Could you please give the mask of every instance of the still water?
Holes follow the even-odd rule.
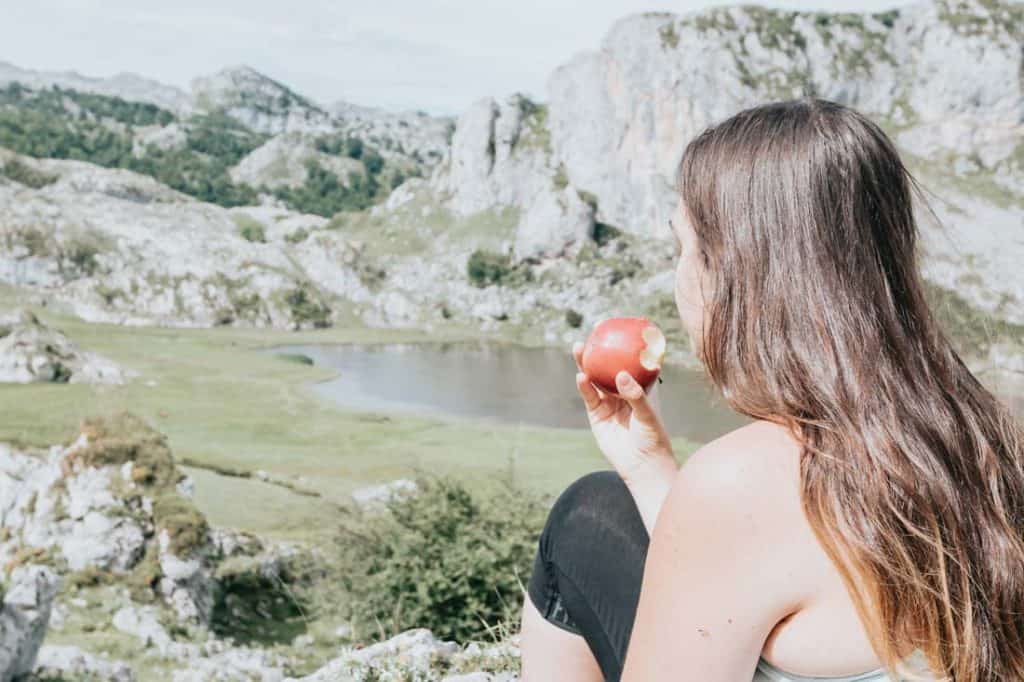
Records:
[[[394,411],[449,415],[564,428],[589,428],[581,399],[576,389],[574,377],[577,370],[569,349],[529,348],[506,344],[460,342],[448,343],[364,345],[306,345],[275,348],[275,352],[300,353],[311,357],[316,365],[336,370],[337,377],[314,385],[316,393],[344,407],[369,411]],[[700,372],[679,368],[666,367],[656,388],[662,418],[670,434],[704,443],[751,421],[728,408]]]

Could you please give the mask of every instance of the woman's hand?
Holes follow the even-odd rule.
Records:
[[[628,371],[620,371],[616,377],[617,396],[609,394],[596,387],[582,370],[583,343],[578,341],[573,346],[572,352],[579,371],[576,376],[576,384],[585,404],[589,422],[599,448],[630,489],[650,533],[657,514],[679,467],[674,455],[671,442],[658,414],[656,406],[655,383],[648,396]]]

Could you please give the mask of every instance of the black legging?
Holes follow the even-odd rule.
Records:
[[[619,682],[638,603],[649,537],[633,498],[618,474],[613,471],[597,471],[585,475],[566,488],[551,508],[541,535],[528,590],[529,596],[541,615],[556,626],[582,636],[587,642],[608,682]]]

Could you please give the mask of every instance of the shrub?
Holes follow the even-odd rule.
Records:
[[[278,187],[271,192],[294,210],[320,215],[329,218],[342,211],[358,211],[373,205],[380,191],[380,186],[376,173],[368,172],[364,175],[353,171],[349,173],[347,185],[334,172],[322,166],[314,159],[309,159],[305,164],[307,175],[305,183],[298,187]]]
[[[62,264],[66,262],[76,271],[90,277],[95,274],[99,267],[98,257],[103,247],[102,239],[90,234],[78,234],[69,239],[59,248]]]
[[[243,644],[271,645],[290,642],[306,632],[306,610],[310,606],[308,596],[295,593],[308,582],[308,573],[315,571],[317,566],[303,553],[280,557],[276,572],[266,570],[261,559],[248,556],[237,556],[229,558],[219,564],[216,570],[217,588],[211,624],[213,632]]]
[[[662,46],[665,49],[674,49],[678,47],[680,37],[673,23],[670,23],[659,28],[659,34]]]
[[[291,311],[293,320],[299,324],[310,322],[316,328],[325,328],[330,326],[331,309],[323,303],[315,299],[303,285],[289,291],[285,295],[285,301]]]
[[[294,244],[300,243],[306,240],[309,236],[309,232],[307,229],[299,227],[293,232],[285,235],[284,239],[289,243]]]
[[[568,186],[569,182],[568,176],[564,164],[560,163],[552,179],[553,185],[556,191],[562,191]]]
[[[574,328],[578,328],[582,325],[583,317],[580,313],[573,309],[567,309],[565,315],[565,320],[569,327]]]
[[[418,477],[416,493],[397,496],[386,503],[388,512],[360,519],[358,514],[343,523],[341,541],[344,586],[351,596],[352,620],[359,630],[390,635],[412,627],[428,627],[439,637],[461,641],[484,637],[489,630],[514,618],[521,604],[521,585],[527,581],[548,505],[506,481],[495,494],[474,495],[463,484],[449,477]]]
[[[533,280],[532,272],[526,264],[513,264],[511,254],[502,254],[484,249],[477,249],[470,256],[467,262],[467,276],[474,285],[481,288],[495,284],[504,284],[513,285]]]
[[[266,234],[264,225],[258,221],[247,215],[241,214],[233,216],[238,229],[239,235],[247,241],[255,243],[267,243]]]
[[[314,360],[307,355],[299,353],[276,353],[275,356],[284,361],[296,364],[311,366],[314,365]]]
[[[0,171],[1,175],[13,181],[33,189],[39,189],[57,181],[57,176],[49,174],[33,169],[18,159],[12,158],[4,163]]]
[[[596,222],[594,226],[593,238],[600,246],[604,246],[605,244],[621,235],[621,230],[614,226],[601,222]]]

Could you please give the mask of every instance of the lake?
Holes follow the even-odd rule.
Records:
[[[363,345],[296,345],[272,349],[278,353],[299,353],[311,357],[316,365],[337,371],[335,378],[313,385],[317,394],[344,407],[368,411],[445,415],[564,428],[589,428],[582,401],[576,389],[574,377],[577,370],[569,349],[537,348],[482,342],[452,342],[444,343]],[[702,373],[668,365],[662,372],[663,381],[655,388],[663,421],[671,436],[683,436],[698,442],[708,441],[751,421],[728,408]]]

